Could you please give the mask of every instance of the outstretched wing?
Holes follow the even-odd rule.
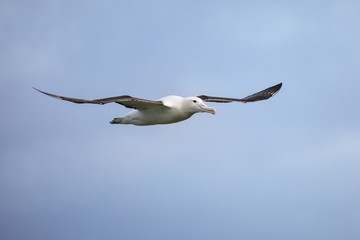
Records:
[[[265,100],[275,95],[281,89],[282,85],[282,83],[276,85],[256,93],[240,99],[235,98],[219,97],[207,96],[205,95],[197,96],[204,101],[209,102],[215,102],[224,103],[233,102],[233,101],[246,103],[249,102],[253,102],[263,100]]]
[[[119,96],[92,100],[73,98],[56,95],[45,92],[35,88],[34,89],[44,94],[58,99],[80,104],[85,103],[96,104],[100,104],[102,105],[113,102],[117,103],[129,108],[140,109],[144,109],[156,107],[160,106],[165,107],[165,106],[162,101],[155,101],[137,98],[126,95]]]

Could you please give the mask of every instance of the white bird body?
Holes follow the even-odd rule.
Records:
[[[198,112],[209,112],[215,114],[215,109],[206,106],[200,98],[194,97],[183,98],[183,97],[173,95],[164,97],[158,100],[163,102],[163,105],[157,106],[152,108],[142,109],[137,109],[130,112],[126,115],[120,118],[116,118],[109,123],[116,124],[130,124],[144,126],[144,125],[167,124],[179,122],[185,120],[189,118],[194,114]]]
[[[135,109],[124,116],[119,118],[115,118],[109,123],[114,124],[130,124],[143,126],[147,125],[164,124],[176,123],[190,118],[194,113],[205,112],[215,114],[216,112],[215,108],[209,107],[203,103],[204,101],[226,103],[235,101],[244,103],[265,100],[275,95],[280,90],[282,83],[276,85],[241,99],[222,97],[215,97],[203,95],[196,97],[188,97],[184,98],[179,96],[167,96],[155,101],[132,97],[127,95],[100,99],[90,100],[65,97],[44,92],[34,88],[36,90],[42,93],[55,98],[81,104],[83,103],[100,104],[102,105],[113,102],[120,104],[126,107]]]

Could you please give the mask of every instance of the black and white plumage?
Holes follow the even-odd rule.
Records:
[[[241,99],[235,98],[217,97],[202,95],[195,97],[188,97],[184,98],[179,96],[167,96],[155,101],[132,97],[127,95],[125,95],[114,97],[90,100],[66,97],[61,96],[48,93],[35,88],[34,89],[42,93],[55,98],[81,104],[81,103],[100,104],[102,105],[114,102],[122,105],[128,108],[133,108],[134,110],[122,117],[113,119],[110,123],[113,124],[124,124],[145,125],[166,124],[179,122],[188,119],[194,114],[200,112],[205,112],[215,114],[216,112],[215,108],[209,107],[204,104],[204,102],[216,102],[220,103],[237,102],[242,102],[244,103],[265,100],[275,95],[279,91],[283,84],[281,83]]]

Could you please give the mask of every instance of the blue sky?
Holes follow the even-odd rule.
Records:
[[[295,239],[360,239],[360,206],[360,175],[360,114],[358,106],[360,49],[360,3],[356,1],[82,1],[13,1],[1,0],[0,6],[0,103],[2,114],[0,130],[0,239]],[[219,96],[243,97],[273,85],[283,81],[283,88],[276,96],[267,101],[245,104],[207,104],[217,109],[217,115],[198,114],[186,121],[171,125],[145,127],[110,125],[108,121],[127,113],[128,109],[116,104],[101,106],[74,104],[50,98],[34,91],[31,87],[66,96],[91,99],[127,94],[142,98],[157,99],[167,95],[195,96],[203,94]]]

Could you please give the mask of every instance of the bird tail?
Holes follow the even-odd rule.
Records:
[[[123,121],[123,118],[114,118],[111,122],[110,120],[110,124],[122,124],[123,123],[122,119]]]

